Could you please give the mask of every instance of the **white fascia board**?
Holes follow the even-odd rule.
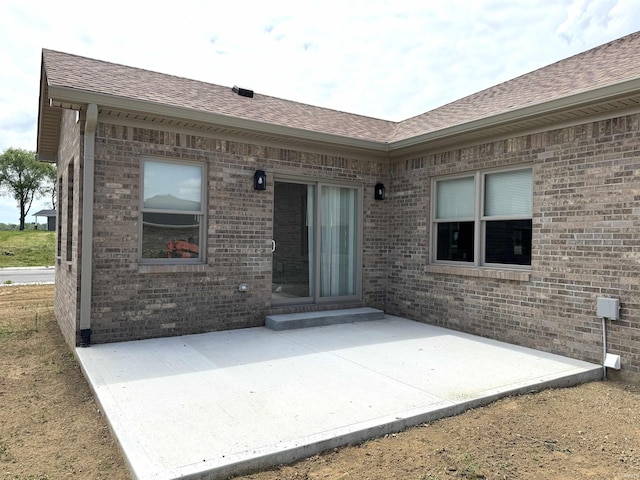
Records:
[[[162,117],[170,117],[199,123],[214,124],[232,128],[295,138],[300,140],[322,142],[340,146],[384,152],[388,151],[388,143],[354,138],[331,134],[272,124],[271,123],[245,119],[233,116],[190,109],[182,107],[170,106],[148,101],[131,99],[127,98],[50,85],[49,90],[49,97],[59,102],[75,104],[89,104],[94,103],[103,107],[127,110]]]
[[[571,108],[577,108],[623,97],[627,95],[640,92],[640,77],[608,86],[573,94],[546,102],[520,108],[419,135],[390,142],[379,142],[336,135],[290,127],[216,113],[204,112],[183,107],[169,106],[153,102],[109,95],[50,85],[49,90],[49,97],[58,101],[76,104],[86,104],[95,103],[101,106],[133,111],[163,117],[172,117],[200,123],[216,124],[221,126],[262,133],[291,137],[301,140],[327,143],[339,146],[383,152],[390,152],[456,136],[471,132],[537,117]]]
[[[640,78],[638,78],[605,87],[573,94],[546,102],[525,107],[434,131],[424,134],[392,142],[389,145],[389,151],[392,151],[427,143],[431,141],[440,140],[470,132],[516,122],[572,108],[579,108],[623,97],[640,92]]]

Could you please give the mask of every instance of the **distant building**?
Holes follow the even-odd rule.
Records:
[[[57,214],[55,209],[49,210],[45,209],[39,211],[34,214],[36,226],[37,228],[38,221],[38,217],[47,217],[47,231],[55,231],[56,227],[56,216]]]

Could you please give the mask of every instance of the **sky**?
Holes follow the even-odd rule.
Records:
[[[261,94],[388,120],[403,120],[636,31],[640,30],[640,1],[632,0],[245,0],[235,2],[216,0],[111,0],[107,2],[23,0],[2,0],[0,7],[0,153],[11,147],[36,151],[36,143],[41,50],[45,48],[227,86],[239,85]],[[18,210],[12,197],[0,195],[0,223],[18,223]],[[51,207],[45,198],[33,206],[27,217],[30,222],[38,209]]]

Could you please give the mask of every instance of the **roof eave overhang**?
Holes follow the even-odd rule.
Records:
[[[36,144],[37,159],[44,162],[57,163],[59,133],[60,125],[60,114],[59,110],[50,108],[47,79],[45,70],[42,67],[41,72],[38,112]]]
[[[393,153],[410,150],[433,143],[446,143],[447,139],[457,141],[467,135],[509,124],[514,126],[513,131],[518,130],[518,125],[530,119],[542,117],[569,110],[582,108],[638,94],[640,93],[640,78],[623,82],[554,99],[547,102],[540,103],[467,122],[423,134],[394,141],[389,143],[389,152]]]
[[[326,144],[380,154],[388,153],[394,155],[421,149],[433,145],[442,145],[462,140],[466,137],[507,125],[511,131],[518,131],[526,121],[552,115],[559,112],[582,108],[640,93],[640,78],[638,78],[599,88],[508,111],[426,133],[388,142],[356,138],[280,125],[223,114],[207,112],[181,107],[58,86],[48,85],[48,96],[52,104],[80,110],[86,105],[93,103],[103,107],[143,113],[160,117],[178,118],[195,122],[218,125],[223,127],[261,134],[266,134],[321,144]]]
[[[383,142],[349,137],[285,126],[216,113],[208,112],[153,102],[122,97],[57,86],[49,85],[49,97],[57,104],[77,109],[82,109],[84,105],[93,103],[100,106],[137,112],[162,117],[178,118],[195,122],[218,125],[228,128],[239,130],[292,138],[303,141],[323,143],[343,147],[362,150],[367,150],[379,153],[388,151],[388,142]]]

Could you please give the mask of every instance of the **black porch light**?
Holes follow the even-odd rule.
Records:
[[[375,190],[374,195],[375,200],[384,200],[385,196],[385,188],[383,184],[378,182],[375,186]]]
[[[262,170],[256,170],[255,174],[254,175],[254,189],[257,190],[266,190],[266,182],[267,178],[266,176],[266,172]]]

